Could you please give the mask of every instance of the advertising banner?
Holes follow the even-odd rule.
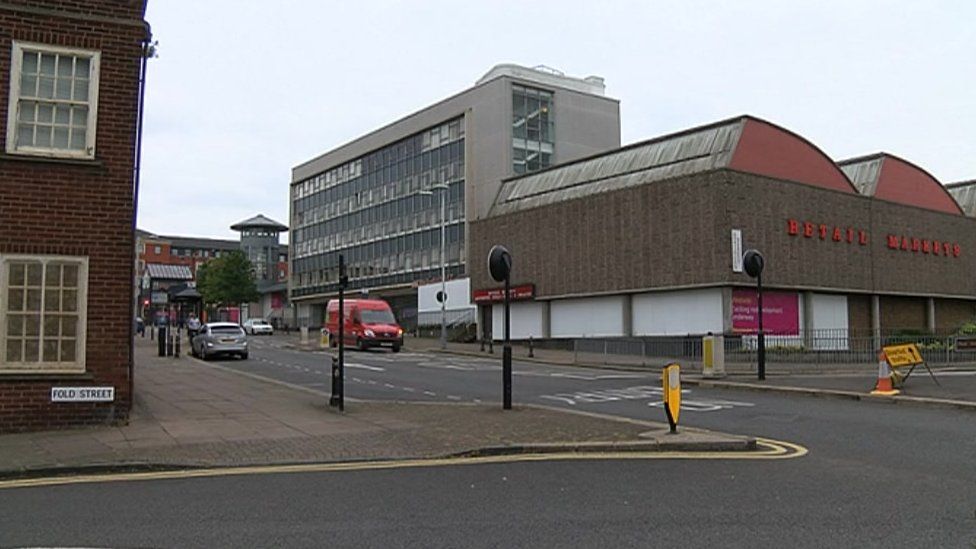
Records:
[[[763,296],[763,326],[765,334],[776,335],[799,335],[799,295],[795,292],[782,292],[764,291]],[[756,334],[758,330],[758,297],[755,289],[745,289],[735,288],[732,294],[732,328],[734,333],[745,334]]]

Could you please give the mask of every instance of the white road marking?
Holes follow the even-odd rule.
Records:
[[[453,400],[460,401],[461,399],[461,397],[456,396],[452,395],[448,395],[447,397],[449,400]]]
[[[386,371],[386,369],[382,367],[374,366],[358,363],[353,363],[345,363],[345,367],[350,368],[356,368],[368,370],[373,371]]]
[[[420,367],[430,368],[449,369],[465,371],[474,371],[475,368],[467,366],[461,366],[452,364],[448,364],[433,362],[423,362],[416,365]]]
[[[572,405],[580,403],[594,403],[611,402],[623,400],[643,400],[650,399],[661,400],[663,391],[661,387],[646,385],[623,388],[575,392],[573,393],[560,393],[548,395],[541,395],[540,398],[557,401]],[[688,394],[690,390],[684,389],[681,393]]]
[[[377,383],[376,381],[372,380],[367,380],[367,383],[372,385],[376,385]]]
[[[436,396],[436,393],[429,391],[425,391],[423,392],[425,395],[432,396]]]
[[[384,386],[388,388],[397,388],[393,385],[388,383],[384,383]]]
[[[402,388],[404,391],[411,392],[415,392],[415,389],[408,387],[404,387]]]

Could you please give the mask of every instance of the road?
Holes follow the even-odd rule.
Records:
[[[788,460],[595,460],[467,465],[445,464],[434,467],[127,482],[5,490],[0,495],[0,546],[23,545],[212,547],[216,546],[499,547],[721,546],[725,547],[836,546],[881,547],[973,547],[976,543],[976,439],[971,412],[767,393],[691,388],[684,396],[683,425],[786,440],[808,447],[807,456]],[[499,402],[501,359],[462,358],[422,353],[349,352],[347,395],[353,398]],[[515,400],[663,422],[656,375],[515,362]],[[327,356],[281,348],[276,338],[256,341],[249,361],[219,361],[214,364],[328,392]]]

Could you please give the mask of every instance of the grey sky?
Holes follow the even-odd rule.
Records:
[[[745,1],[525,2],[430,2],[275,0],[149,0],[148,15],[160,53],[149,65],[138,226],[162,234],[231,238],[230,224],[260,213],[288,224],[288,189],[291,167],[470,86],[496,63],[512,62],[530,66],[544,64],[574,76],[600,75],[606,79],[607,94],[621,101],[622,143],[629,143],[742,114],[758,115],[807,137],[836,160],[884,150],[914,162],[945,183],[975,178],[976,76],[976,2]]]

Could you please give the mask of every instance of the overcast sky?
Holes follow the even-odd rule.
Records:
[[[626,144],[741,114],[752,114],[788,128],[811,140],[836,160],[884,150],[918,164],[944,183],[976,178],[976,2],[742,1],[455,1],[429,2],[285,0],[149,0],[148,16],[160,54],[149,62],[138,227],[166,235],[237,238],[228,226],[259,212],[288,225],[288,189],[293,166],[470,86],[496,63],[545,64],[572,76],[604,76],[608,95],[621,101],[622,143]]]

